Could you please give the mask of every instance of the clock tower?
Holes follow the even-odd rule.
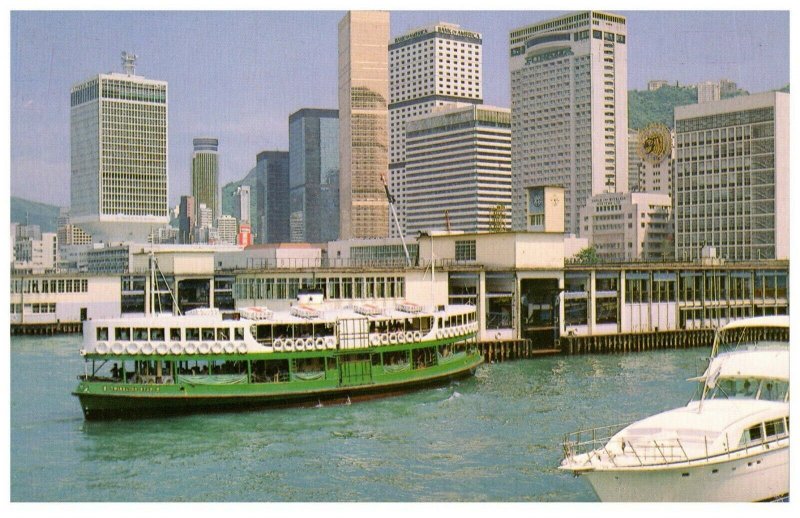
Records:
[[[530,232],[553,232],[564,233],[564,188],[559,186],[538,186],[526,188],[527,197],[526,230]]]

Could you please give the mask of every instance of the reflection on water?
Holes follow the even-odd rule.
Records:
[[[134,421],[84,422],[76,397],[70,395],[83,368],[77,335],[49,337],[11,337],[11,499],[17,501],[596,501],[588,484],[556,469],[561,459],[560,441],[564,433],[580,428],[629,421],[687,401],[694,387],[683,380],[695,374],[697,361],[707,350],[659,351],[627,355],[553,357],[482,366],[474,377],[445,387],[356,404],[175,417]]]

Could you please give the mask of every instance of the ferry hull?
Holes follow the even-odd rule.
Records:
[[[72,394],[78,397],[86,420],[121,419],[200,413],[252,410],[272,407],[311,406],[322,403],[339,404],[389,396],[444,384],[454,380],[471,376],[484,360],[479,356],[471,361],[454,369],[408,380],[352,386],[340,386],[310,390],[303,390],[294,384],[286,384],[285,390],[268,393],[260,392],[256,383],[243,390],[241,386],[215,387],[203,393],[197,390],[198,386],[166,385],[141,385],[127,387],[130,391],[116,392],[107,385],[100,389],[96,387],[84,392],[79,389]]]
[[[671,468],[661,467],[657,469],[634,468],[614,470],[608,469],[583,472],[579,474],[586,478],[601,501],[620,502],[711,502],[719,501],[740,502],[752,502],[773,500],[789,495],[789,448],[786,446],[747,457],[720,462]]]

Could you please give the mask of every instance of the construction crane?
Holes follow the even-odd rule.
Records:
[[[385,192],[393,217],[397,230],[400,236],[408,267],[412,267],[410,256],[405,241],[402,229],[401,229],[394,204],[395,200],[394,196],[391,195],[388,187],[388,183],[386,175],[382,173],[381,176],[383,183]]]

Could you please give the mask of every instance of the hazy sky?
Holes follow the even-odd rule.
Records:
[[[169,201],[174,206],[181,195],[189,193],[192,138],[205,135],[219,138],[220,185],[244,176],[255,163],[255,155],[262,150],[288,149],[288,115],[303,107],[337,108],[337,25],[344,11],[126,12],[85,12],[11,11],[10,57],[11,113],[10,194],[67,207],[70,199],[69,96],[71,86],[101,72],[121,72],[120,53],[124,50],[138,54],[137,75],[169,82]],[[651,78],[687,83],[728,78],[752,93],[779,88],[789,83],[789,13],[785,11],[754,12],[676,11],[613,11],[627,16],[629,89],[644,89]],[[391,37],[433,22],[446,21],[483,34],[483,63],[484,103],[509,107],[508,33],[512,29],[566,13],[562,11],[392,11]]]

